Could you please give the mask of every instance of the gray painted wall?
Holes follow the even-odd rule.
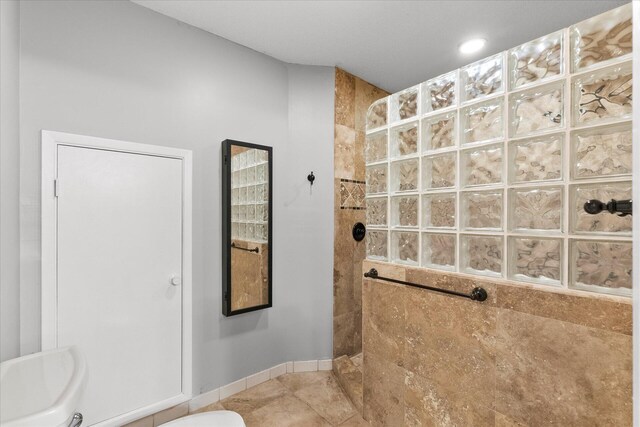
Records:
[[[19,124],[18,120],[19,98],[18,88],[19,74],[19,4],[17,0],[0,1],[0,93],[2,94],[0,102],[0,261],[0,334],[1,338],[0,349],[0,362],[19,356],[19,278],[20,267],[19,260],[19,147]]]
[[[193,244],[194,310],[194,392],[206,391],[284,361],[329,358],[331,354],[333,207],[333,112],[334,68],[291,66],[128,2],[29,1],[21,4],[20,110],[21,260],[21,349],[24,354],[40,349],[40,129],[47,129],[194,150]],[[274,146],[274,308],[224,319],[221,313],[220,141],[229,138]],[[319,176],[311,192],[305,177],[311,169]]]

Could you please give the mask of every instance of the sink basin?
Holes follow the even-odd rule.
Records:
[[[0,425],[4,427],[67,426],[75,413],[86,383],[86,362],[75,346],[71,346],[38,353],[6,361],[0,364]]]

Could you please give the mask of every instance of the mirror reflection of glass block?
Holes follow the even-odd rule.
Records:
[[[418,188],[418,159],[409,159],[411,160],[398,161],[391,164],[391,190],[395,192],[402,191],[416,191]]]
[[[494,276],[502,276],[502,262],[503,238],[500,236],[460,235],[461,243],[461,271],[476,274]]]
[[[237,188],[233,188],[232,191],[232,204],[234,204],[234,205],[239,203],[239,189]]]
[[[584,69],[596,64],[600,64],[606,61],[632,53],[632,12],[631,3],[622,6],[581,22],[570,27],[572,51],[572,62],[574,70]]]
[[[235,171],[233,172],[232,173],[232,188],[238,188],[240,185],[240,173],[239,171]]]
[[[256,180],[257,183],[262,183],[267,182],[267,165],[265,164],[260,164],[259,166],[258,164],[256,171],[257,171]]]
[[[485,191],[467,192],[461,193],[461,213],[462,227],[465,229],[475,229],[502,230],[503,193],[501,189],[494,191]]]
[[[240,239],[245,239],[247,238],[246,223],[239,223],[238,226],[238,235]]]
[[[254,240],[256,238],[255,233],[255,224],[251,223],[247,223],[246,225],[247,235],[246,233],[246,238],[250,240]]]
[[[512,183],[535,181],[542,181],[557,180],[562,178],[562,152],[564,141],[564,134],[556,134],[552,135],[536,137],[523,140],[519,140],[510,142],[510,148],[509,152],[511,159],[509,163],[509,181]]]
[[[456,130],[455,125],[456,111],[428,118],[427,118],[422,121],[422,129],[421,134],[423,151],[437,150],[443,148],[451,147],[456,145]]]
[[[503,137],[503,99],[492,100],[472,105],[461,110],[460,116],[463,128],[463,143],[468,143],[489,141],[499,139]]]
[[[631,296],[632,287],[632,266],[633,262],[631,242],[614,242],[587,240],[570,240],[571,261],[569,266],[571,277],[569,286],[576,289]]]
[[[502,53],[484,59],[469,65],[461,69],[461,76],[463,87],[464,100],[468,101],[482,97],[498,93],[503,90],[503,72],[502,65],[503,61]]]
[[[239,189],[239,203],[242,204],[246,204],[247,202],[247,187],[242,187],[240,188]]]
[[[264,185],[258,185],[256,186],[255,195],[255,199],[258,201],[263,201],[264,197]]]
[[[398,92],[391,96],[391,122],[408,119],[417,115],[418,111],[418,103],[419,85]]]
[[[411,232],[391,231],[391,261],[398,263],[412,265],[418,265],[419,236],[417,232]]]
[[[262,241],[266,240],[264,237],[264,232],[265,226],[262,224],[256,224],[255,226],[255,230],[256,240]]]
[[[590,178],[602,176],[612,176],[628,174],[632,174],[632,133],[631,122],[627,123],[572,132],[571,138],[573,159],[571,163],[573,166],[572,175],[574,179]]]
[[[562,250],[563,244],[561,239],[532,238],[518,237],[510,237],[508,243],[510,261],[509,264],[509,278],[522,281],[553,285],[561,285],[562,263]]]
[[[242,205],[238,206],[238,217],[239,221],[246,221],[247,219],[247,206],[245,205]]]
[[[254,186],[250,186],[248,187],[247,188],[247,203],[254,203],[256,200],[256,187]]]
[[[509,192],[510,226],[511,230],[524,232],[535,231],[552,231],[561,232],[562,228],[563,187],[541,187],[539,188],[525,188],[511,189]]]
[[[387,130],[375,133],[366,135],[365,140],[365,160],[367,164],[381,161],[386,160],[387,156]]]
[[[235,205],[232,205],[231,208],[231,212],[232,220],[234,221],[238,221],[239,217],[239,207]]]
[[[560,129],[564,127],[564,81],[543,86],[537,87],[533,89],[515,94],[509,95],[509,103],[511,110],[510,134],[512,137],[523,136],[544,131],[548,131],[554,129]]]
[[[267,202],[269,201],[269,188],[268,184],[262,184],[262,194],[263,196],[262,201]]]
[[[243,169],[246,168],[247,164],[246,159],[246,152],[241,152],[236,156],[238,159],[238,163],[239,169]]]
[[[563,74],[563,51],[562,46],[563,32],[559,31],[519,46],[509,51],[509,67],[510,87],[513,89],[550,78],[558,75]]]
[[[390,129],[390,146],[391,156],[396,157],[400,157],[418,153],[418,121],[410,123]]]
[[[387,252],[388,244],[387,239],[388,231],[367,230],[366,235],[366,247],[367,259],[387,261]]]
[[[385,97],[376,101],[372,103],[367,112],[366,117],[366,126],[367,130],[377,128],[383,126],[387,124],[387,117],[388,97]]]
[[[255,213],[255,205],[247,205],[247,221],[254,221],[256,220]]]
[[[422,226],[426,228],[455,228],[456,202],[456,193],[437,193],[435,194],[426,194],[422,196]]]
[[[366,198],[366,222],[367,226],[387,226],[387,197],[382,197],[380,198]]]
[[[632,198],[632,187],[631,182],[612,182],[594,184],[570,185],[571,213],[571,231],[578,234],[590,233],[605,234],[615,234],[630,235],[632,231],[632,217],[628,216],[622,217],[606,212],[595,215],[588,214],[584,210],[584,203],[593,199],[599,200],[606,203],[613,199],[618,200],[628,200]]]
[[[456,234],[446,234],[422,233],[422,266],[427,267],[447,270],[451,271],[455,269],[456,238]]]
[[[387,164],[382,165],[366,167],[366,194],[378,194],[387,192]]]
[[[631,62],[621,64],[578,76],[573,79],[573,123],[577,126],[587,124],[603,123],[621,118],[630,118],[632,111],[632,77]]]
[[[391,223],[393,227],[418,227],[418,196],[399,196],[391,198]]]
[[[244,169],[240,170],[240,179],[239,181],[241,186],[243,186],[247,185],[247,169]]]
[[[255,160],[256,150],[254,149],[250,149],[245,152],[246,154],[246,166],[249,167],[255,164]]]
[[[267,222],[269,214],[268,205],[264,204],[263,203],[262,220],[263,222]]]
[[[461,163],[462,182],[464,186],[471,186],[493,184],[502,182],[502,165],[503,153],[502,144],[487,146],[466,150],[461,153]]]
[[[264,218],[264,211],[265,205],[263,204],[259,204],[255,205],[255,217],[256,221],[264,221],[263,216]]]
[[[232,238],[236,239],[239,237],[239,233],[238,228],[239,227],[237,222],[232,222],[232,231],[231,229]]]
[[[456,102],[455,96],[456,88],[456,72],[450,72],[430,80],[423,84],[423,113],[453,106]]]
[[[457,153],[453,152],[443,154],[424,157],[422,161],[423,163],[423,189],[448,188],[455,187],[456,181],[456,163]]]

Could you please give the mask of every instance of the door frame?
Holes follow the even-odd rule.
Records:
[[[189,400],[192,395],[192,349],[193,345],[192,324],[192,152],[189,150],[66,133],[54,131],[42,130],[41,135],[42,145],[41,208],[41,329],[41,350],[57,348],[57,200],[55,194],[55,181],[57,177],[57,155],[59,146],[70,146],[180,159],[183,165],[182,238],[182,337],[182,390],[180,395],[110,419],[95,425],[119,425],[151,414]]]

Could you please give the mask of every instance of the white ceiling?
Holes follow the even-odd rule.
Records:
[[[626,3],[629,0],[589,0],[455,1],[251,1],[133,0],[133,2],[286,62],[313,65],[338,66],[392,93],[487,56],[507,49]],[[457,47],[461,42],[474,37],[486,38],[489,42],[481,52],[467,56],[458,53]]]

